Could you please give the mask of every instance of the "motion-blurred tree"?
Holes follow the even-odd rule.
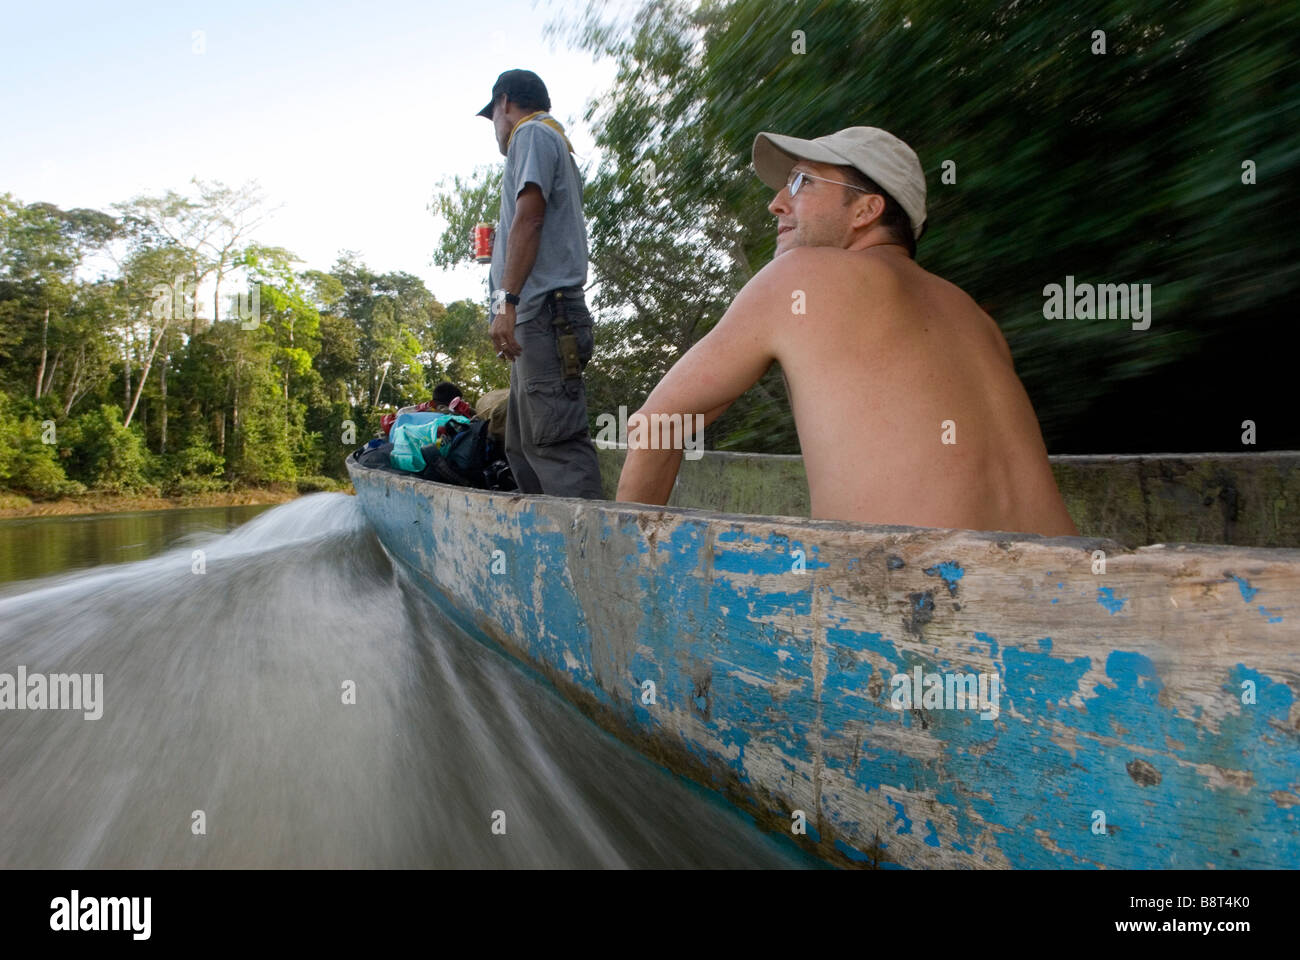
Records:
[[[1275,413],[1284,400],[1285,355],[1261,351],[1300,292],[1294,189],[1300,153],[1300,61],[1294,52],[1295,7],[1204,0],[1171,6],[1151,0],[1060,5],[1034,0],[995,6],[948,0],[793,0],[707,0],[697,7],[672,0],[650,0],[628,26],[602,22],[596,4],[569,31],[577,45],[617,58],[616,86],[592,104],[598,142],[607,155],[588,189],[593,264],[599,273],[603,306],[628,317],[612,350],[641,350],[642,364],[620,364],[614,380],[638,391],[714,322],[741,283],[773,254],[774,225],[765,208],[772,196],[749,167],[753,135],[764,130],[811,138],[854,124],[884,127],[910,143],[921,157],[929,185],[929,227],[917,254],[923,266],[961,285],[1001,323],[1054,452],[1224,448],[1235,444],[1241,418]],[[1152,283],[1154,306],[1150,330],[1134,331],[1127,320],[1044,320],[1044,286],[1068,275],[1082,282]],[[1300,427],[1273,416],[1268,447],[1299,444]],[[660,202],[643,174],[649,159],[668,193]],[[726,442],[757,434],[723,418]],[[788,427],[763,431],[768,451],[789,437]],[[702,310],[715,283],[726,287],[711,310]],[[788,426],[788,413],[780,403],[772,415]]]

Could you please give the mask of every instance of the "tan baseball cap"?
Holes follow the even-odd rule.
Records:
[[[802,160],[853,167],[883,188],[902,208],[909,218],[916,238],[920,237],[926,218],[926,180],[916,153],[902,140],[879,128],[857,125],[811,141],[762,131],[756,135],[752,149],[753,164],[760,180],[777,192],[786,186],[790,171],[796,162]]]

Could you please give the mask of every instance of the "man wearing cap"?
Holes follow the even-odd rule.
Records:
[[[903,141],[876,127],[851,127],[811,141],[768,133],[757,134],[752,153],[756,174],[777,193],[768,208],[778,218],[775,257],[746,284],[717,325],[676,363],[637,412],[651,421],[679,414],[687,424],[699,413],[710,423],[778,361],[786,377],[808,480],[813,518],[885,524],[1078,535],[1052,476],[1036,415],[1013,367],[1010,350],[995,322],[956,286],[920,268],[912,258],[926,221],[926,182],[917,156]],[[617,494],[617,500],[665,505],[671,492],[683,451],[654,449],[646,443],[628,451]]]
[[[521,492],[598,499],[603,498],[596,452],[589,438],[585,389],[581,374],[593,351],[592,321],[582,292],[587,280],[587,239],[582,207],[582,180],[562,125],[549,114],[550,98],[541,79],[529,70],[510,70],[501,74],[493,88],[491,101],[477,114],[491,120],[499,149],[505,158],[499,221],[491,266],[493,319],[489,333],[501,357],[512,361],[506,432],[506,456]]]

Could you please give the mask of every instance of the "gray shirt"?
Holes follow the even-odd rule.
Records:
[[[521,301],[516,310],[516,323],[529,321],[542,309],[546,292],[559,288],[586,286],[588,261],[586,228],[582,210],[582,186],[581,175],[561,135],[538,119],[524,123],[517,128],[508,149],[502,181],[500,219],[495,237],[490,276],[493,293],[502,288],[510,228],[514,218],[518,195],[529,182],[538,184],[546,203],[545,213],[536,261],[520,292]]]

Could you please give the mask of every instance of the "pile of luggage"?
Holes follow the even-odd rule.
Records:
[[[386,467],[443,483],[495,490],[513,490],[518,489],[505,456],[505,424],[509,389],[492,391],[482,397],[476,412],[463,400],[454,385],[443,383],[436,387],[432,401],[405,408],[384,417],[381,425],[385,436],[374,439],[353,454],[360,464],[372,467]]]

